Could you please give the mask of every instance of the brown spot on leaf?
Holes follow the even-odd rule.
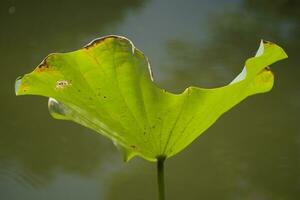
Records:
[[[47,59],[44,59],[41,64],[39,64],[35,70],[37,72],[43,72],[49,69],[49,66],[46,60]]]
[[[60,90],[72,85],[71,81],[65,80],[59,80],[56,82],[56,86],[55,89],[59,89]]]
[[[27,92],[29,88],[27,84],[24,84],[22,87],[22,91],[25,92]]]
[[[269,41],[263,40],[263,43],[266,44],[272,45],[275,44]]]

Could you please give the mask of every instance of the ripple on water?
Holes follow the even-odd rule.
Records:
[[[28,170],[24,170],[19,164],[20,163],[9,161],[2,161],[4,160],[0,161],[0,182],[4,181],[2,182],[12,181],[23,187],[30,189],[34,189],[44,185],[44,181],[36,175],[35,175]]]

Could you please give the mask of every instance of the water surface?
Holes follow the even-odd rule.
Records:
[[[187,199],[192,200],[295,200],[300,199],[300,69],[299,65],[300,27],[300,3],[296,0],[283,1],[251,0],[214,1],[146,0],[115,1],[105,0],[76,1],[66,0],[41,1],[37,0],[1,0],[0,5],[0,21],[1,25],[0,38],[1,91],[0,140],[0,200],[67,200],[101,200],[151,200],[156,199],[156,183],[155,164],[137,158],[128,163],[123,163],[120,154],[110,142],[102,136],[76,124],[52,119],[48,114],[46,98],[29,96],[15,97],[14,90],[14,82],[17,76],[30,71],[49,53],[71,51],[79,48],[95,38],[109,34],[119,34],[129,38],[149,57],[156,82],[162,87],[174,92],[180,92],[187,86],[215,87],[229,83],[240,71],[246,58],[253,56],[261,39],[272,40],[286,49],[289,59],[273,65],[272,69],[276,76],[274,89],[270,93],[253,96],[227,113],[212,127],[185,150],[166,163],[166,185],[168,199],[177,200]]]

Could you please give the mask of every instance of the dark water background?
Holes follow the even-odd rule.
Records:
[[[149,57],[156,81],[160,86],[177,93],[190,85],[205,87],[220,86],[229,82],[241,71],[244,60],[254,54],[261,38],[275,42],[283,47],[290,58],[272,66],[276,79],[272,92],[251,97],[227,113],[211,128],[184,151],[167,161],[166,170],[167,198],[173,200],[300,200],[300,29],[300,0],[204,0],[200,1],[162,0],[122,0],[118,1],[106,0],[43,0],[0,0],[0,87],[1,91],[0,108],[0,200],[7,200],[144,200],[156,200],[156,177],[155,165],[138,158],[123,164],[120,154],[110,142],[102,136],[71,122],[66,122],[52,119],[47,112],[47,98],[28,96],[14,97],[14,82],[16,77],[32,70],[50,52],[65,52],[77,49],[95,38],[109,34],[117,34],[126,36]]]

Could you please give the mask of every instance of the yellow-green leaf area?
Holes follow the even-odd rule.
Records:
[[[269,70],[269,65],[287,57],[283,49],[275,44],[268,42],[262,41],[255,57],[247,59],[241,73],[229,84],[223,87],[208,89],[193,87],[188,87],[180,94],[174,94],[160,88],[153,82],[148,61],[144,54],[139,50],[135,48],[131,41],[121,36],[108,36],[94,40],[82,49],[68,53],[56,53],[48,55],[34,71],[16,80],[16,95],[38,95],[49,97],[49,111],[54,118],[73,121],[91,129],[111,139],[114,143],[124,154],[126,161],[136,155],[151,161],[156,161],[158,157],[168,158],[180,152],[212,125],[221,115],[250,95],[270,91],[274,81],[273,73]]]

